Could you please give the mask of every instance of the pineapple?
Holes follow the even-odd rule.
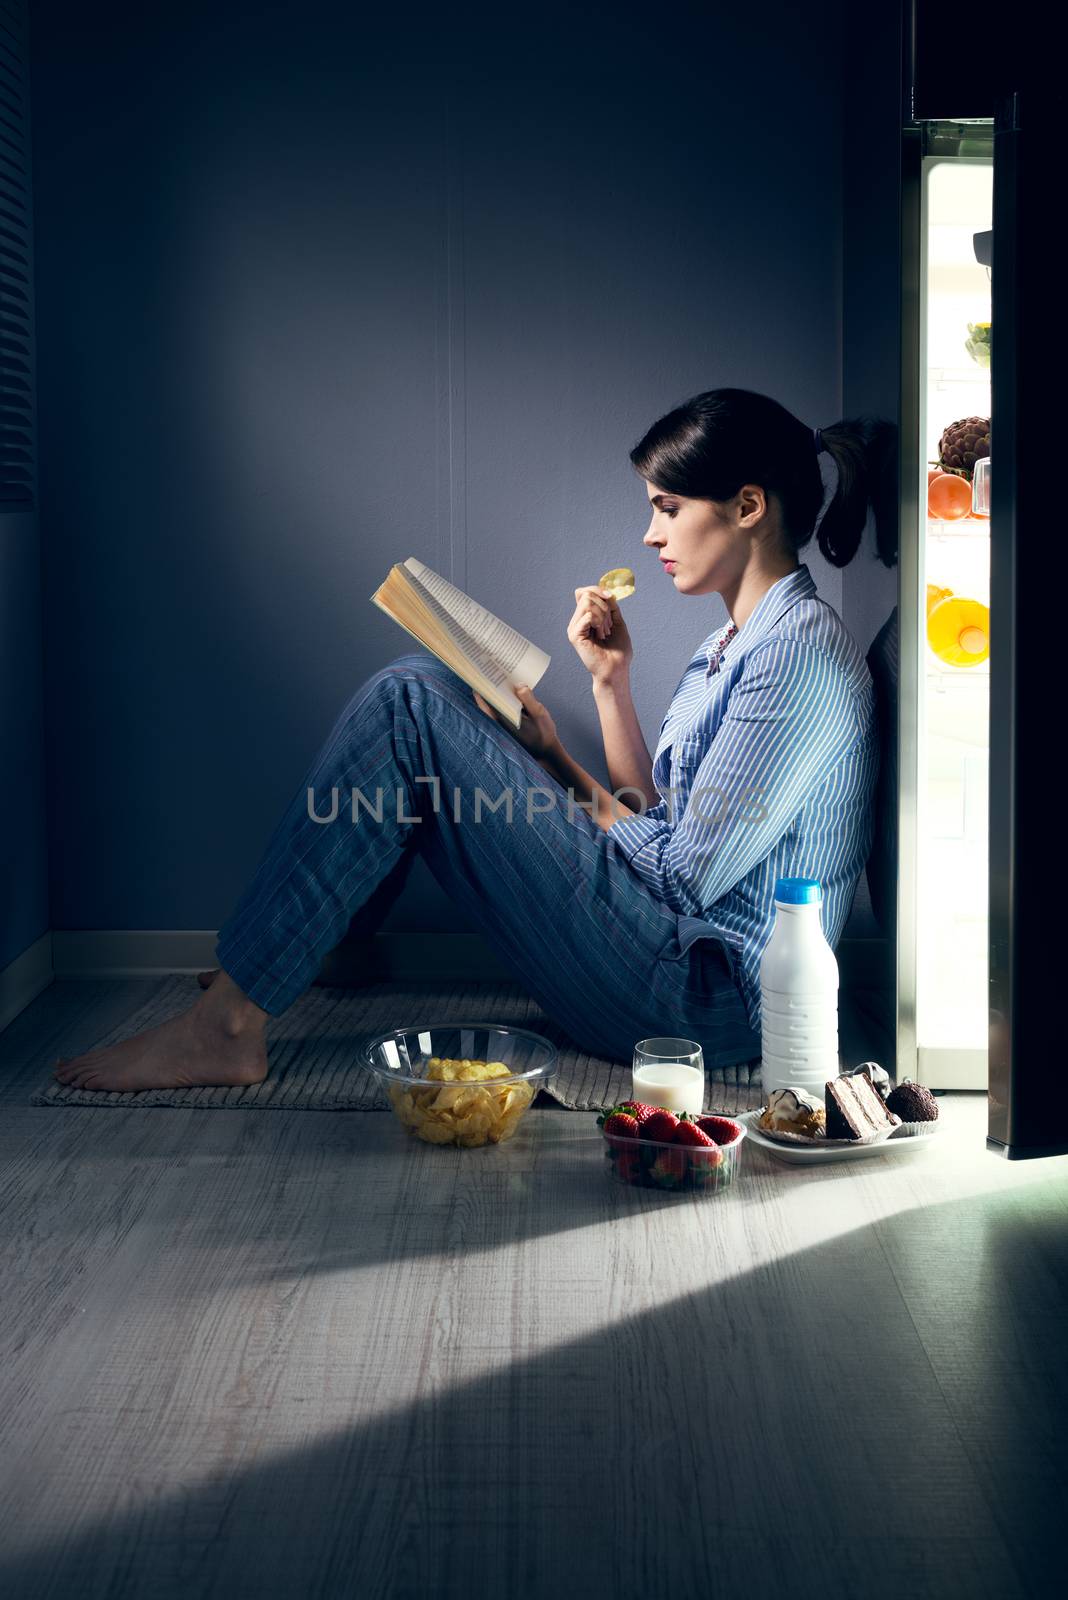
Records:
[[[972,416],[950,424],[943,432],[939,442],[939,452],[938,465],[941,470],[962,476],[971,482],[975,460],[990,456],[990,419],[977,416]]]

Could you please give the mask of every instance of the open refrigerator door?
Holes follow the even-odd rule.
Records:
[[[976,121],[963,124],[929,124],[921,174],[920,219],[920,360],[919,609],[916,724],[915,1003],[917,1080],[937,1088],[986,1089],[988,1064],[988,797],[990,730],[990,643],[991,305],[990,256],[993,198],[993,123]]]

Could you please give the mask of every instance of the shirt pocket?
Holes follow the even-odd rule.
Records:
[[[687,792],[700,765],[706,748],[706,742],[703,735],[694,733],[681,736],[673,747],[671,769],[674,783],[684,785]]]

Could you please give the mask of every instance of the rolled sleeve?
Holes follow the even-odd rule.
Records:
[[[630,864],[662,902],[683,915],[702,915],[771,852],[817,787],[857,736],[851,687],[844,671],[818,647],[800,641],[777,639],[754,650],[731,691],[723,719],[698,768],[682,816],[674,826],[665,816],[651,813],[620,820],[608,830]]]
[[[662,818],[653,818],[651,810],[646,813],[624,818],[612,824],[608,831],[610,837],[620,848],[628,860],[638,851],[656,839],[670,833],[670,825]]]
[[[665,801],[661,800],[654,806],[631,817],[626,817],[615,823],[606,831],[623,852],[627,859],[664,829],[671,830],[666,820],[667,806]]]

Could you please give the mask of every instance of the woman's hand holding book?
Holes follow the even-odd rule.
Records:
[[[551,764],[562,747],[553,718],[547,708],[539,701],[528,687],[513,685],[513,690],[523,707],[522,719],[518,731],[508,728],[525,748],[541,762]],[[483,712],[500,723],[502,719],[477,691],[473,691],[475,702]]]

